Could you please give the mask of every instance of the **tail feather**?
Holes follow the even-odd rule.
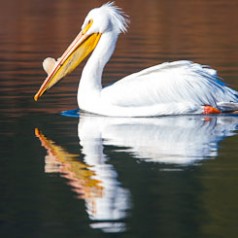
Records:
[[[217,105],[218,109],[222,111],[223,112],[233,112],[238,111],[238,103],[236,102],[221,102],[217,103]]]

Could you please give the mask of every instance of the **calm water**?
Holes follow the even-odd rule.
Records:
[[[238,134],[238,116],[218,116],[208,117],[198,116],[170,117],[139,119],[114,119],[92,116],[81,113],[79,118],[71,116],[78,113],[72,111],[62,114],[60,112],[77,108],[76,94],[81,68],[54,88],[37,103],[33,102],[33,96],[41,84],[45,76],[41,63],[46,56],[58,57],[79,31],[82,22],[87,12],[92,8],[105,2],[96,0],[78,1],[9,0],[1,1],[0,18],[0,91],[1,95],[0,114],[1,137],[0,164],[0,237],[7,237],[182,237],[238,237]],[[118,0],[117,4],[125,10],[131,17],[129,32],[121,36],[113,58],[106,68],[104,76],[104,84],[111,83],[126,75],[155,64],[167,61],[186,59],[210,65],[217,69],[226,82],[238,90],[238,2],[222,0],[212,1],[194,1],[186,0],[176,1],[138,0],[124,1]]]

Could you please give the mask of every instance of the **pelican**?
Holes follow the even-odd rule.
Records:
[[[233,112],[238,110],[238,92],[227,86],[218,76],[215,70],[207,66],[183,60],[172,62],[166,62],[143,70],[125,77],[110,86],[102,88],[102,75],[104,67],[112,55],[119,35],[127,31],[128,25],[128,18],[123,11],[112,2],[105,4],[98,8],[92,9],[85,18],[81,31],[59,59],[56,60],[50,57],[45,59],[42,66],[48,75],[39,90],[34,97],[36,102],[43,93],[54,85],[61,79],[70,73],[90,54],[91,54],[82,72],[81,79],[79,85],[77,97],[79,108],[84,111],[95,114],[114,117],[145,117],[169,115],[194,114],[208,114],[228,112]]]

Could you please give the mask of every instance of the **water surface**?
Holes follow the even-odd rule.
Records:
[[[45,77],[41,63],[46,56],[58,57],[79,31],[82,22],[86,14],[91,8],[101,5],[105,1],[72,1],[12,0],[1,2],[0,19],[1,54],[0,59],[0,91],[1,95],[0,114],[1,135],[0,198],[0,237],[7,237],[163,237],[237,237],[238,197],[237,185],[238,181],[237,137],[238,119],[237,115],[217,116],[191,116],[138,119],[117,119],[92,116],[83,113],[67,112],[70,116],[64,116],[61,112],[77,108],[76,94],[82,66],[72,76],[68,77],[42,97],[36,104],[32,99]],[[154,0],[142,1],[125,1],[117,0],[117,4],[125,10],[131,20],[129,31],[120,37],[115,54],[105,70],[103,84],[112,83],[124,76],[150,66],[167,61],[186,59],[212,66],[227,83],[238,90],[238,41],[237,16],[238,2],[221,0],[213,1],[160,1]]]

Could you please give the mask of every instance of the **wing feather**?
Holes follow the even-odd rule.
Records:
[[[114,105],[127,107],[134,106],[132,107],[150,106],[162,103],[164,104],[169,103],[192,103],[195,105],[207,105],[216,106],[217,102],[226,101],[230,101],[237,102],[238,98],[238,93],[225,85],[223,81],[220,80],[216,73],[216,71],[207,66],[205,66],[188,61],[177,61],[169,63],[165,63],[145,69],[139,72],[128,76],[110,86],[106,87],[102,91],[101,97],[108,102]]]

